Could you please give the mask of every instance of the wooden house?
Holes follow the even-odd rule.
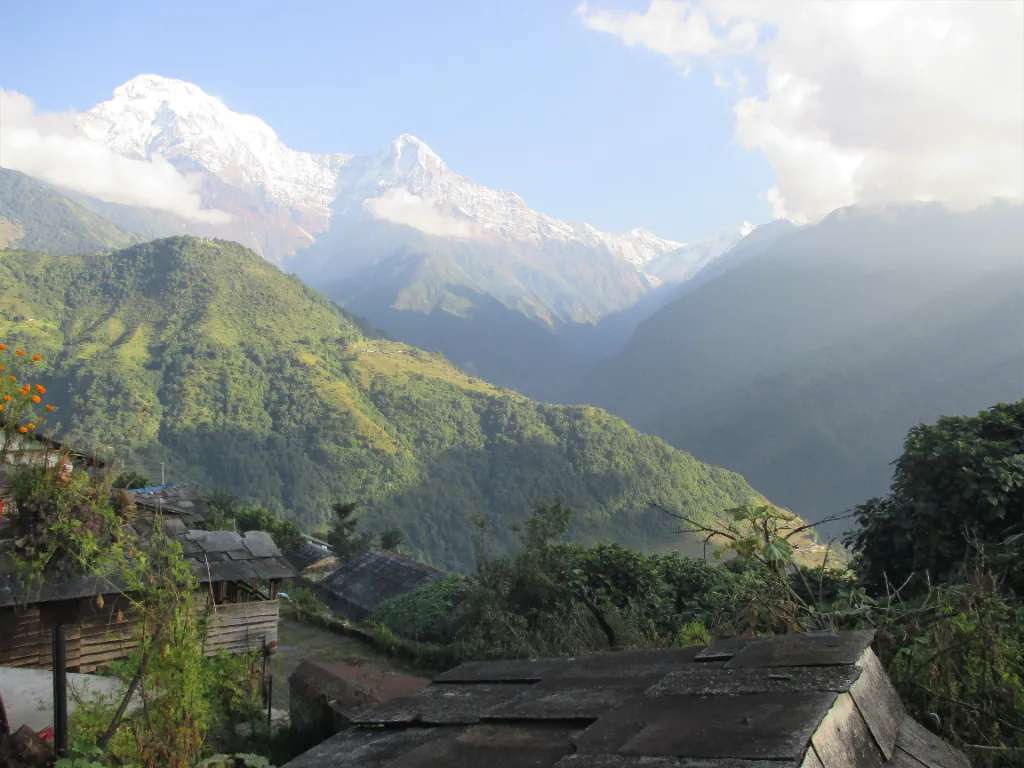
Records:
[[[70,671],[91,672],[112,661],[125,657],[136,645],[136,617],[115,578],[77,577],[26,589],[19,583],[10,557],[0,550],[0,666],[50,668],[52,659],[50,627],[59,622],[65,627],[67,667]],[[207,654],[256,650],[277,640],[279,615],[278,588],[283,580],[295,577],[295,571],[284,559],[268,533],[256,531],[241,534],[231,531],[178,530],[181,520],[167,520],[172,533],[177,538],[199,584],[199,610],[209,611],[211,620],[204,646]]]

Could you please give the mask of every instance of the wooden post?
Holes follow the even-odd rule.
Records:
[[[272,733],[272,704],[273,682],[273,676],[272,674],[268,676],[267,687],[267,719],[268,733]]]
[[[64,625],[58,622],[52,627],[53,685],[54,745],[55,750],[58,757],[64,756],[67,752],[68,742],[67,679],[66,662],[66,650]]]

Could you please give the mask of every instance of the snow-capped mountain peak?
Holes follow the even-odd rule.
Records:
[[[624,233],[616,234],[597,233],[605,245],[614,253],[642,272],[647,264],[659,257],[683,247],[683,243],[661,238],[644,228],[634,228]]]
[[[414,135],[407,133],[403,133],[392,141],[387,154],[395,174],[400,177],[408,177],[415,169],[434,173],[441,173],[447,171],[447,167],[441,158],[424,142]]]
[[[451,170],[437,153],[412,133],[399,134],[380,153],[360,156],[307,153],[289,148],[263,119],[231,110],[224,102],[191,82],[144,73],[118,87],[109,100],[78,116],[79,129],[123,156],[172,163],[179,171],[201,177],[203,204],[233,214],[233,228],[220,234],[245,241],[278,264],[344,221],[375,219],[407,227],[434,237],[482,240],[508,244],[522,252],[544,253],[547,246],[582,249],[607,254],[631,266],[649,283],[659,282],[649,266],[683,246],[640,228],[623,233],[605,233],[586,223],[566,221],[534,210],[515,192],[487,187]]]
[[[88,136],[127,156],[144,159],[163,158],[187,171],[203,170],[231,186],[260,191],[275,203],[317,211],[326,211],[333,197],[337,173],[349,157],[341,154],[321,155],[293,150],[285,145],[270,126],[259,117],[232,111],[222,101],[189,82],[145,73],[116,88],[113,97],[79,116],[78,127]]]

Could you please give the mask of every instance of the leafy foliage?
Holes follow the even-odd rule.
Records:
[[[128,471],[117,476],[112,483],[112,488],[125,489],[134,489],[146,487],[151,484],[149,478],[137,472],[132,471]]]
[[[380,543],[381,549],[388,551],[393,551],[398,549],[404,539],[404,534],[398,528],[389,528],[381,533],[380,538]]]
[[[1017,766],[1024,741],[1024,609],[1022,605],[1024,537],[1021,514],[1024,509],[1024,401],[995,406],[972,417],[942,417],[933,424],[916,426],[908,433],[889,496],[870,500],[855,509],[859,526],[847,541],[855,553],[853,564],[875,603],[868,608],[872,621],[889,640],[887,658],[890,673],[913,714],[958,744],[981,745],[980,762],[987,765]]]
[[[72,444],[125,458],[134,470],[153,477],[165,462],[168,477],[220,489],[290,518],[310,530],[330,523],[336,500],[358,500],[366,534],[400,528],[409,550],[442,567],[470,569],[475,559],[472,522],[482,513],[489,520],[496,549],[507,552],[517,544],[513,528],[538,499],[561,498],[578,511],[569,534],[577,541],[612,540],[640,548],[663,544],[673,533],[664,518],[639,499],[672,499],[694,517],[712,521],[722,510],[762,499],[740,476],[705,464],[595,408],[545,405],[470,377],[437,356],[391,341],[368,338],[345,312],[235,243],[173,237],[86,259],[11,252],[0,254],[0,335],[38,348],[47,356],[54,400],[66,415],[61,434]]]
[[[330,529],[327,535],[327,540],[336,556],[343,560],[349,559],[365,551],[370,545],[369,537],[356,531],[359,522],[356,512],[358,506],[354,503],[346,503],[336,502],[331,508],[334,515]]]
[[[11,524],[15,546],[13,553],[22,578],[27,583],[40,583],[46,579],[58,579],[92,573],[109,574],[121,565],[124,557],[122,530],[128,521],[130,509],[125,505],[116,505],[111,497],[110,490],[102,480],[96,481],[83,471],[65,474],[63,470],[28,464],[11,473],[11,486],[14,508]]]
[[[1004,753],[999,750],[1024,750],[1024,606],[1001,590],[997,581],[986,571],[979,569],[967,581],[933,588],[926,597],[883,623],[894,649],[887,667],[904,700],[915,716],[958,744],[980,744],[994,749],[995,765],[1017,766],[1012,752]]]
[[[1024,538],[1024,400],[1009,404],[999,404],[973,417],[943,417],[934,424],[917,426],[908,434],[903,455],[897,461],[891,493],[887,497],[868,501],[856,508],[859,529],[847,541],[857,556],[856,565],[863,581],[877,590],[888,582],[896,587],[916,573],[921,576],[915,587],[925,589],[925,574],[938,581],[951,580],[976,546],[1004,547],[1021,554]],[[1007,564],[1019,587],[1024,587],[1024,572],[1019,557],[1009,557]]]
[[[672,554],[649,555],[616,545],[583,546],[562,541],[571,525],[571,512],[564,504],[539,505],[520,530],[521,550],[514,555],[484,558],[472,575],[431,583],[382,605],[372,618],[403,638],[448,643],[461,658],[538,656],[574,654],[620,646],[658,647],[705,642],[708,638],[752,633],[786,631],[794,626],[794,614],[804,610],[803,620],[808,621],[806,602],[795,593],[799,585],[818,574],[780,572],[751,556],[720,565]],[[833,584],[829,607],[847,603],[850,594]]]
[[[431,581],[412,591],[385,601],[377,607],[370,619],[374,623],[382,624],[400,636],[416,641],[435,642],[444,642],[450,639],[452,616],[466,589],[466,578],[457,574]]]

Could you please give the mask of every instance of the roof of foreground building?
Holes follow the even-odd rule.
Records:
[[[470,662],[442,674],[419,693],[366,708],[352,716],[352,726],[290,762],[285,768],[463,768],[851,768],[969,768],[965,757],[905,714],[898,696],[871,647],[873,632],[792,635],[748,641],[730,641],[706,648],[622,651],[565,659]]]

